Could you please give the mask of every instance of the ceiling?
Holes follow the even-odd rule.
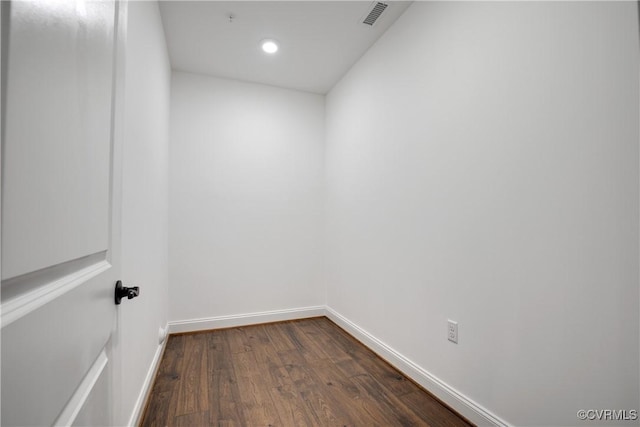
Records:
[[[368,1],[162,1],[160,7],[172,69],[265,84],[322,94],[327,93],[347,71],[408,7],[410,2],[387,2],[388,6],[373,27],[362,23],[373,2]],[[277,53],[270,55],[263,52],[260,47],[260,41],[267,38],[275,39],[281,47]]]

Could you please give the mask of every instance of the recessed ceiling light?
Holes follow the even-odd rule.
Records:
[[[267,53],[272,54],[277,52],[279,47],[278,46],[278,45],[274,40],[270,39],[266,39],[261,42],[261,44],[262,50]]]

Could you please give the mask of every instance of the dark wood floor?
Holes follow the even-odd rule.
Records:
[[[466,422],[326,318],[310,319],[170,336],[141,425],[146,426],[285,426],[469,426]]]

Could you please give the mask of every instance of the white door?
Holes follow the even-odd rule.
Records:
[[[117,332],[114,287],[119,275],[120,191],[119,144],[121,131],[123,51],[126,22],[126,4],[111,1],[58,0],[2,1],[2,210],[1,359],[1,422],[2,426],[25,425],[111,425],[118,403],[113,382],[117,380]]]

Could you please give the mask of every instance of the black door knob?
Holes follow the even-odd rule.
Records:
[[[126,297],[127,299],[131,299],[137,297],[140,291],[138,286],[132,287],[127,287],[123,286],[122,282],[120,280],[116,282],[115,291],[115,305],[121,305],[121,299]]]

